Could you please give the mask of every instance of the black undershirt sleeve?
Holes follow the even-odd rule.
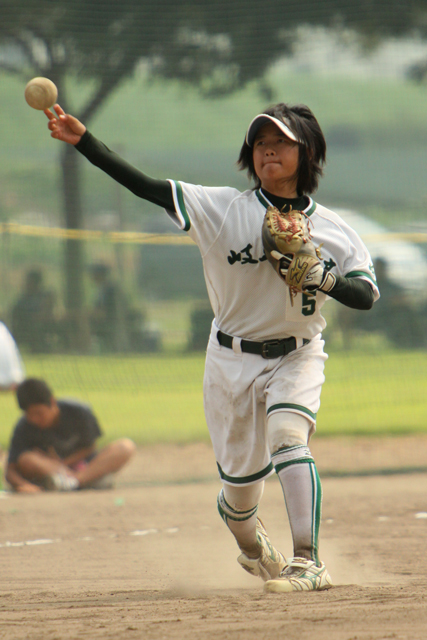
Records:
[[[86,130],[75,148],[93,164],[102,170],[119,183],[128,189],[134,194],[139,197],[149,201],[170,211],[175,211],[171,184],[166,180],[153,179],[146,175],[124,160]]]
[[[348,278],[338,275],[336,277],[336,283],[332,289],[328,293],[328,295],[348,307],[360,310],[368,310],[372,308],[374,301],[374,292],[370,284],[365,280],[358,278]]]

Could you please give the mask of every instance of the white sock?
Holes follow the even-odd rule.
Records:
[[[241,551],[250,557],[258,557],[259,553],[259,546],[256,536],[256,527],[258,504],[263,492],[264,483],[259,483],[243,487],[236,487],[224,484],[223,488],[218,496],[218,509],[221,516],[234,536]]]
[[[280,449],[273,455],[272,459],[283,489],[293,541],[295,557],[310,557],[316,564],[320,564],[318,553],[318,541],[321,513],[322,490],[320,481],[314,461],[309,449],[305,444]]]

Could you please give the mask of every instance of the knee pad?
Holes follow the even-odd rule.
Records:
[[[295,445],[297,446],[284,447],[275,451],[272,455],[272,461],[276,472],[280,477],[279,473],[284,469],[286,470],[293,465],[296,465],[301,468],[305,465],[301,463],[311,464],[314,465],[314,460],[309,448],[307,445]]]
[[[224,485],[218,495],[217,503],[219,514],[226,524],[228,524],[228,520],[239,521],[241,522],[247,520],[256,514],[258,509],[258,505],[262,495],[264,486],[263,482],[243,487],[236,487],[229,485]]]
[[[287,447],[303,445],[307,445],[310,437],[314,429],[314,424],[302,415],[288,411],[279,411],[269,416],[267,424],[268,436],[270,451],[271,455],[282,448]]]

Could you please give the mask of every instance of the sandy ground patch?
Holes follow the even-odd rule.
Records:
[[[210,445],[205,444],[143,448],[123,471],[114,490],[28,496],[10,495],[0,498],[1,615],[0,638],[9,640],[142,639],[182,638],[239,640],[285,638],[289,639],[346,640],[425,639],[427,632],[427,561],[425,551],[427,531],[427,473],[419,472],[427,463],[427,436],[383,439],[313,439],[312,446],[323,481],[324,495],[320,550],[337,587],[327,592],[283,595],[263,595],[261,582],[242,571],[236,561],[238,549],[216,510],[216,496],[220,486]],[[259,512],[273,541],[287,555],[291,555],[291,539],[279,483],[273,478],[268,481]],[[418,468],[419,473],[394,473],[408,467]],[[336,473],[358,473],[362,476],[333,477]]]

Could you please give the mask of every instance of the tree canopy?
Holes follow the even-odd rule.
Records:
[[[7,44],[20,55],[14,61],[3,60],[2,67],[10,71],[47,75],[60,84],[64,73],[95,80],[95,91],[79,115],[89,119],[115,87],[133,72],[137,64],[144,60],[151,74],[188,81],[198,86],[203,93],[213,96],[227,93],[264,74],[268,66],[290,49],[296,27],[303,24],[352,28],[360,33],[366,42],[375,43],[386,37],[417,33],[423,36],[427,35],[427,0],[360,0],[356,3],[345,0],[329,0],[323,3],[316,0],[225,0],[213,3],[209,0],[120,0],[10,0],[0,0],[1,19],[0,28],[0,41]]]

